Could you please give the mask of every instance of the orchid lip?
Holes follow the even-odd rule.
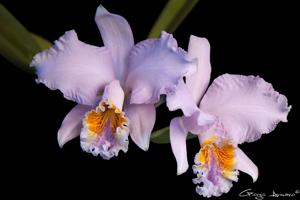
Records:
[[[214,196],[218,196],[229,191],[232,185],[231,181],[237,181],[238,172],[235,168],[236,159],[235,158],[235,148],[233,144],[228,139],[224,139],[214,135],[207,139],[202,143],[202,147],[199,152],[195,157],[195,164],[193,167],[194,173],[198,176],[192,181],[196,184],[203,184],[203,186],[197,185],[196,190],[198,194],[207,197]]]
[[[109,159],[114,156],[117,156],[119,151],[127,152],[128,146],[128,138],[129,132],[128,125],[129,121],[125,114],[122,110],[115,106],[111,100],[102,100],[96,108],[88,112],[83,120],[83,128],[81,132],[81,146],[83,150],[96,156],[100,155],[103,159]]]

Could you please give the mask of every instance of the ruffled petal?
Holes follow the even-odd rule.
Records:
[[[198,62],[198,65],[197,72],[191,76],[187,78],[186,79],[186,84],[187,86],[191,91],[193,98],[197,105],[198,105],[203,95],[206,90],[210,80],[211,69],[210,58],[210,46],[208,41],[206,38],[202,38],[191,35],[188,48],[188,56],[191,58],[197,58]]]
[[[269,133],[273,130],[280,121],[287,122],[287,116],[291,107],[288,106],[287,99],[285,96],[280,94],[273,89],[272,85],[266,82],[260,77],[225,74],[214,80],[214,81],[203,98],[199,108],[206,112],[217,116],[223,124],[227,132],[236,145],[245,142],[252,142],[260,138],[262,134]]]
[[[130,121],[129,127],[130,133],[130,135],[132,139],[137,145],[138,146],[145,151],[147,151],[149,147],[150,141],[150,136],[154,126],[156,117],[156,113],[155,106],[152,104],[131,104],[125,107],[125,112],[127,115]]]
[[[82,121],[86,112],[88,112],[91,108],[92,107],[88,106],[78,104],[68,113],[64,119],[60,128],[57,135],[58,143],[61,148],[62,148],[64,144],[71,140],[80,135],[80,133],[82,126]]]
[[[240,148],[237,148],[236,151],[236,169],[237,169],[243,172],[249,174],[252,178],[254,183],[257,180],[258,176],[258,169],[257,167],[248,157]]]
[[[182,121],[182,118],[178,117],[177,117],[173,119],[172,120],[170,124],[170,139],[172,150],[177,162],[177,175],[179,175],[185,172],[188,168],[187,152],[186,147],[186,139],[188,132],[185,128]]]
[[[194,112],[198,111],[198,108],[195,101],[194,100],[190,91],[182,80],[181,79],[175,91],[173,92],[167,93],[166,102],[167,105],[170,111],[175,111],[173,110],[181,109],[183,112],[185,116],[191,116]]]
[[[100,99],[99,93],[103,90],[105,85],[114,79],[114,75],[110,53],[107,48],[100,48],[86,44],[78,40],[76,32],[72,30],[67,32],[55,42],[55,45],[51,48],[35,55],[31,64],[31,66],[35,67],[37,71],[37,82],[45,84],[51,90],[59,89],[63,93],[65,98],[72,100],[80,104],[89,105],[95,105]]]
[[[101,4],[97,9],[96,13],[95,20],[101,33],[102,38],[105,46],[110,50],[114,64],[114,69],[118,79],[122,81],[121,82],[125,81],[124,78],[125,72],[126,74],[127,60],[128,56],[131,49],[134,45],[134,41],[132,32],[130,27],[127,21],[121,16],[115,14],[109,13]]]
[[[179,82],[184,76],[188,76],[195,72],[196,72],[196,60],[191,61],[187,58],[187,54],[182,49],[178,48],[176,40],[169,34],[163,31],[159,39],[149,39],[139,43],[133,49],[130,54],[129,61],[129,67],[128,76],[126,80],[126,90],[131,91],[131,98],[129,102],[139,104],[153,104],[159,101],[160,95],[175,91]]]

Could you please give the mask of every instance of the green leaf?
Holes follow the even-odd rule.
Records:
[[[169,139],[169,127],[165,127],[165,128],[160,129],[156,131],[151,134],[151,142],[157,143],[160,144],[168,143],[170,142]]]
[[[159,37],[160,34],[162,30],[166,31],[170,33],[173,33],[181,23],[196,4],[199,0],[169,0],[151,30],[148,37],[150,38],[154,38]]]
[[[160,129],[156,131],[151,134],[151,142],[159,144],[166,144],[170,143],[169,134],[169,127],[165,127],[165,128]],[[197,137],[196,135],[192,134],[189,133],[187,137],[187,140],[192,139]]]
[[[31,35],[36,42],[39,46],[41,50],[47,49],[51,47],[52,45],[53,44],[49,42],[49,41],[42,37],[34,33],[31,33]]]
[[[14,64],[23,70],[29,73],[33,73],[34,69],[29,67],[29,63],[31,62],[33,56],[41,50],[40,46],[37,43],[32,37],[30,33],[26,29],[4,6],[0,3],[0,54]]]

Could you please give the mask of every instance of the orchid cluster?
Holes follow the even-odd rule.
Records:
[[[81,42],[74,30],[68,31],[56,41],[53,47],[37,54],[33,59],[31,66],[35,67],[38,77],[36,81],[44,84],[51,90],[59,89],[63,94],[65,98],[78,103],[66,116],[58,132],[58,142],[61,148],[67,142],[80,135],[80,143],[82,150],[107,160],[118,155],[119,151],[128,152],[129,135],[134,143],[145,151],[149,148],[150,138],[156,119],[156,105],[163,94],[166,98],[166,103],[170,111],[181,109],[184,116],[172,119],[170,123],[170,139],[173,152],[177,162],[177,174],[183,174],[188,168],[186,144],[187,133],[197,134],[201,148],[195,157],[194,172],[197,176],[193,181],[197,185],[196,192],[204,197],[218,196],[228,192],[232,186],[232,181],[238,181],[238,170],[249,174],[255,182],[258,177],[258,170],[256,166],[237,145],[258,140],[262,134],[270,133],[280,121],[286,122],[289,109],[287,98],[274,90],[271,84],[267,83],[261,77],[224,74],[215,79],[209,87],[211,69],[210,60],[210,48],[208,40],[191,35],[187,52],[177,46],[177,42],[170,33],[162,32],[160,38],[145,40],[135,44],[130,26],[123,17],[109,12],[103,7],[99,6],[96,13],[95,20],[101,34],[104,43],[104,47],[97,47]]]

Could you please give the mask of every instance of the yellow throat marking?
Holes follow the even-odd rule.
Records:
[[[96,109],[92,110],[86,114],[85,121],[86,126],[88,129],[88,131],[91,136],[99,136],[103,133],[105,128],[107,127],[107,123],[108,123],[112,133],[116,133],[118,126],[122,129],[126,127],[128,123],[128,119],[125,117],[123,112],[118,108],[110,101],[101,101]]]
[[[218,169],[224,176],[229,178],[229,177],[233,176],[233,172],[235,163],[235,148],[231,142],[227,139],[224,140],[215,136],[213,136],[205,141],[202,145],[202,147],[199,154],[198,155],[198,160],[203,164],[199,167],[204,167],[209,169],[212,167],[217,167]],[[212,160],[210,159],[214,159],[216,166],[211,166]],[[221,140],[221,141],[217,143],[217,140]]]

